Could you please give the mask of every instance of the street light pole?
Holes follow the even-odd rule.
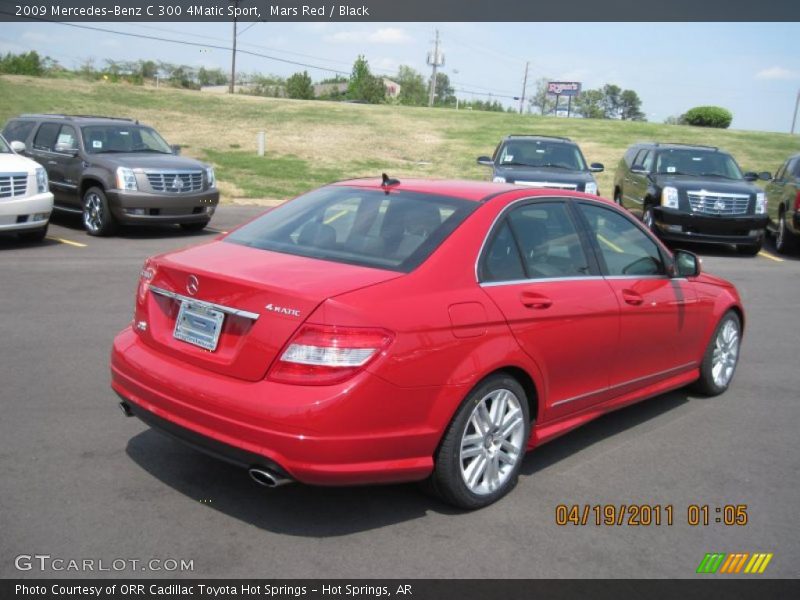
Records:
[[[796,101],[794,109],[791,129],[790,133],[793,134],[795,133],[795,128],[797,116],[798,108],[800,105],[800,90],[798,90]]]

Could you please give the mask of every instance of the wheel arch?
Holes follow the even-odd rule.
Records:
[[[79,189],[80,197],[82,199],[90,187],[99,187],[105,193],[106,187],[101,178],[93,175],[88,176],[84,177],[81,181]]]

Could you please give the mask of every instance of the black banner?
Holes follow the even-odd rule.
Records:
[[[0,580],[0,596],[3,600],[20,599],[54,600],[121,599],[137,598],[143,600],[253,599],[294,600],[301,598],[312,600],[370,600],[387,597],[414,600],[510,600],[540,598],[589,598],[593,600],[629,598],[663,599],[725,598],[762,600],[800,597],[800,584],[797,580],[737,579],[703,578],[691,580],[363,580],[229,580],[219,579],[197,580],[112,580],[108,579],[44,580]]]
[[[668,0],[573,0],[567,4],[547,0],[514,0],[504,3],[490,0],[356,0],[346,2],[336,0],[3,0],[0,10],[0,21],[39,20],[83,22],[163,21],[254,21],[329,21],[488,22],[601,22],[646,21],[669,22],[694,21],[731,22],[756,21],[800,21],[800,3],[796,0]],[[643,39],[653,38],[643,33]]]

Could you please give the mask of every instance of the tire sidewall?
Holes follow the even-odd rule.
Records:
[[[723,393],[729,388],[735,377],[741,355],[742,329],[740,320],[737,314],[730,309],[720,320],[716,327],[708,344],[701,366],[701,375],[700,382],[703,389],[708,395],[718,395]],[[731,377],[724,386],[717,385],[714,381],[712,372],[713,364],[713,355],[716,339],[722,329],[727,322],[732,320],[736,323],[738,338],[738,343],[736,363]]]
[[[108,200],[103,190],[98,187],[90,187],[84,194],[82,200],[83,211],[82,218],[82,223],[87,233],[93,236],[105,236],[111,234],[115,228],[115,224],[113,216],[110,211]],[[102,224],[97,230],[93,231],[87,226],[85,220],[87,199],[90,194],[95,194],[99,197],[102,207]]]

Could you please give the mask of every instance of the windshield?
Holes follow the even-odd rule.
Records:
[[[10,148],[5,140],[1,135],[0,138],[0,153],[10,153],[12,152]]]
[[[656,163],[656,173],[665,174],[719,177],[729,179],[742,179],[742,172],[731,156],[722,152],[701,150],[674,149],[659,152]]]
[[[125,153],[146,152],[172,154],[170,147],[154,129],[132,124],[115,124],[111,125],[102,125],[86,126],[82,128],[85,148],[86,152],[91,154],[110,153]]]
[[[532,139],[528,140],[519,139],[507,142],[503,147],[496,163],[500,166],[523,166],[567,169],[582,171],[587,169],[583,156],[577,146],[561,142],[552,142]]]
[[[225,241],[278,252],[408,273],[422,263],[479,204],[471,201],[447,197],[400,191],[387,193],[381,190],[341,186],[331,186],[308,193],[269,212],[226,237]]]

